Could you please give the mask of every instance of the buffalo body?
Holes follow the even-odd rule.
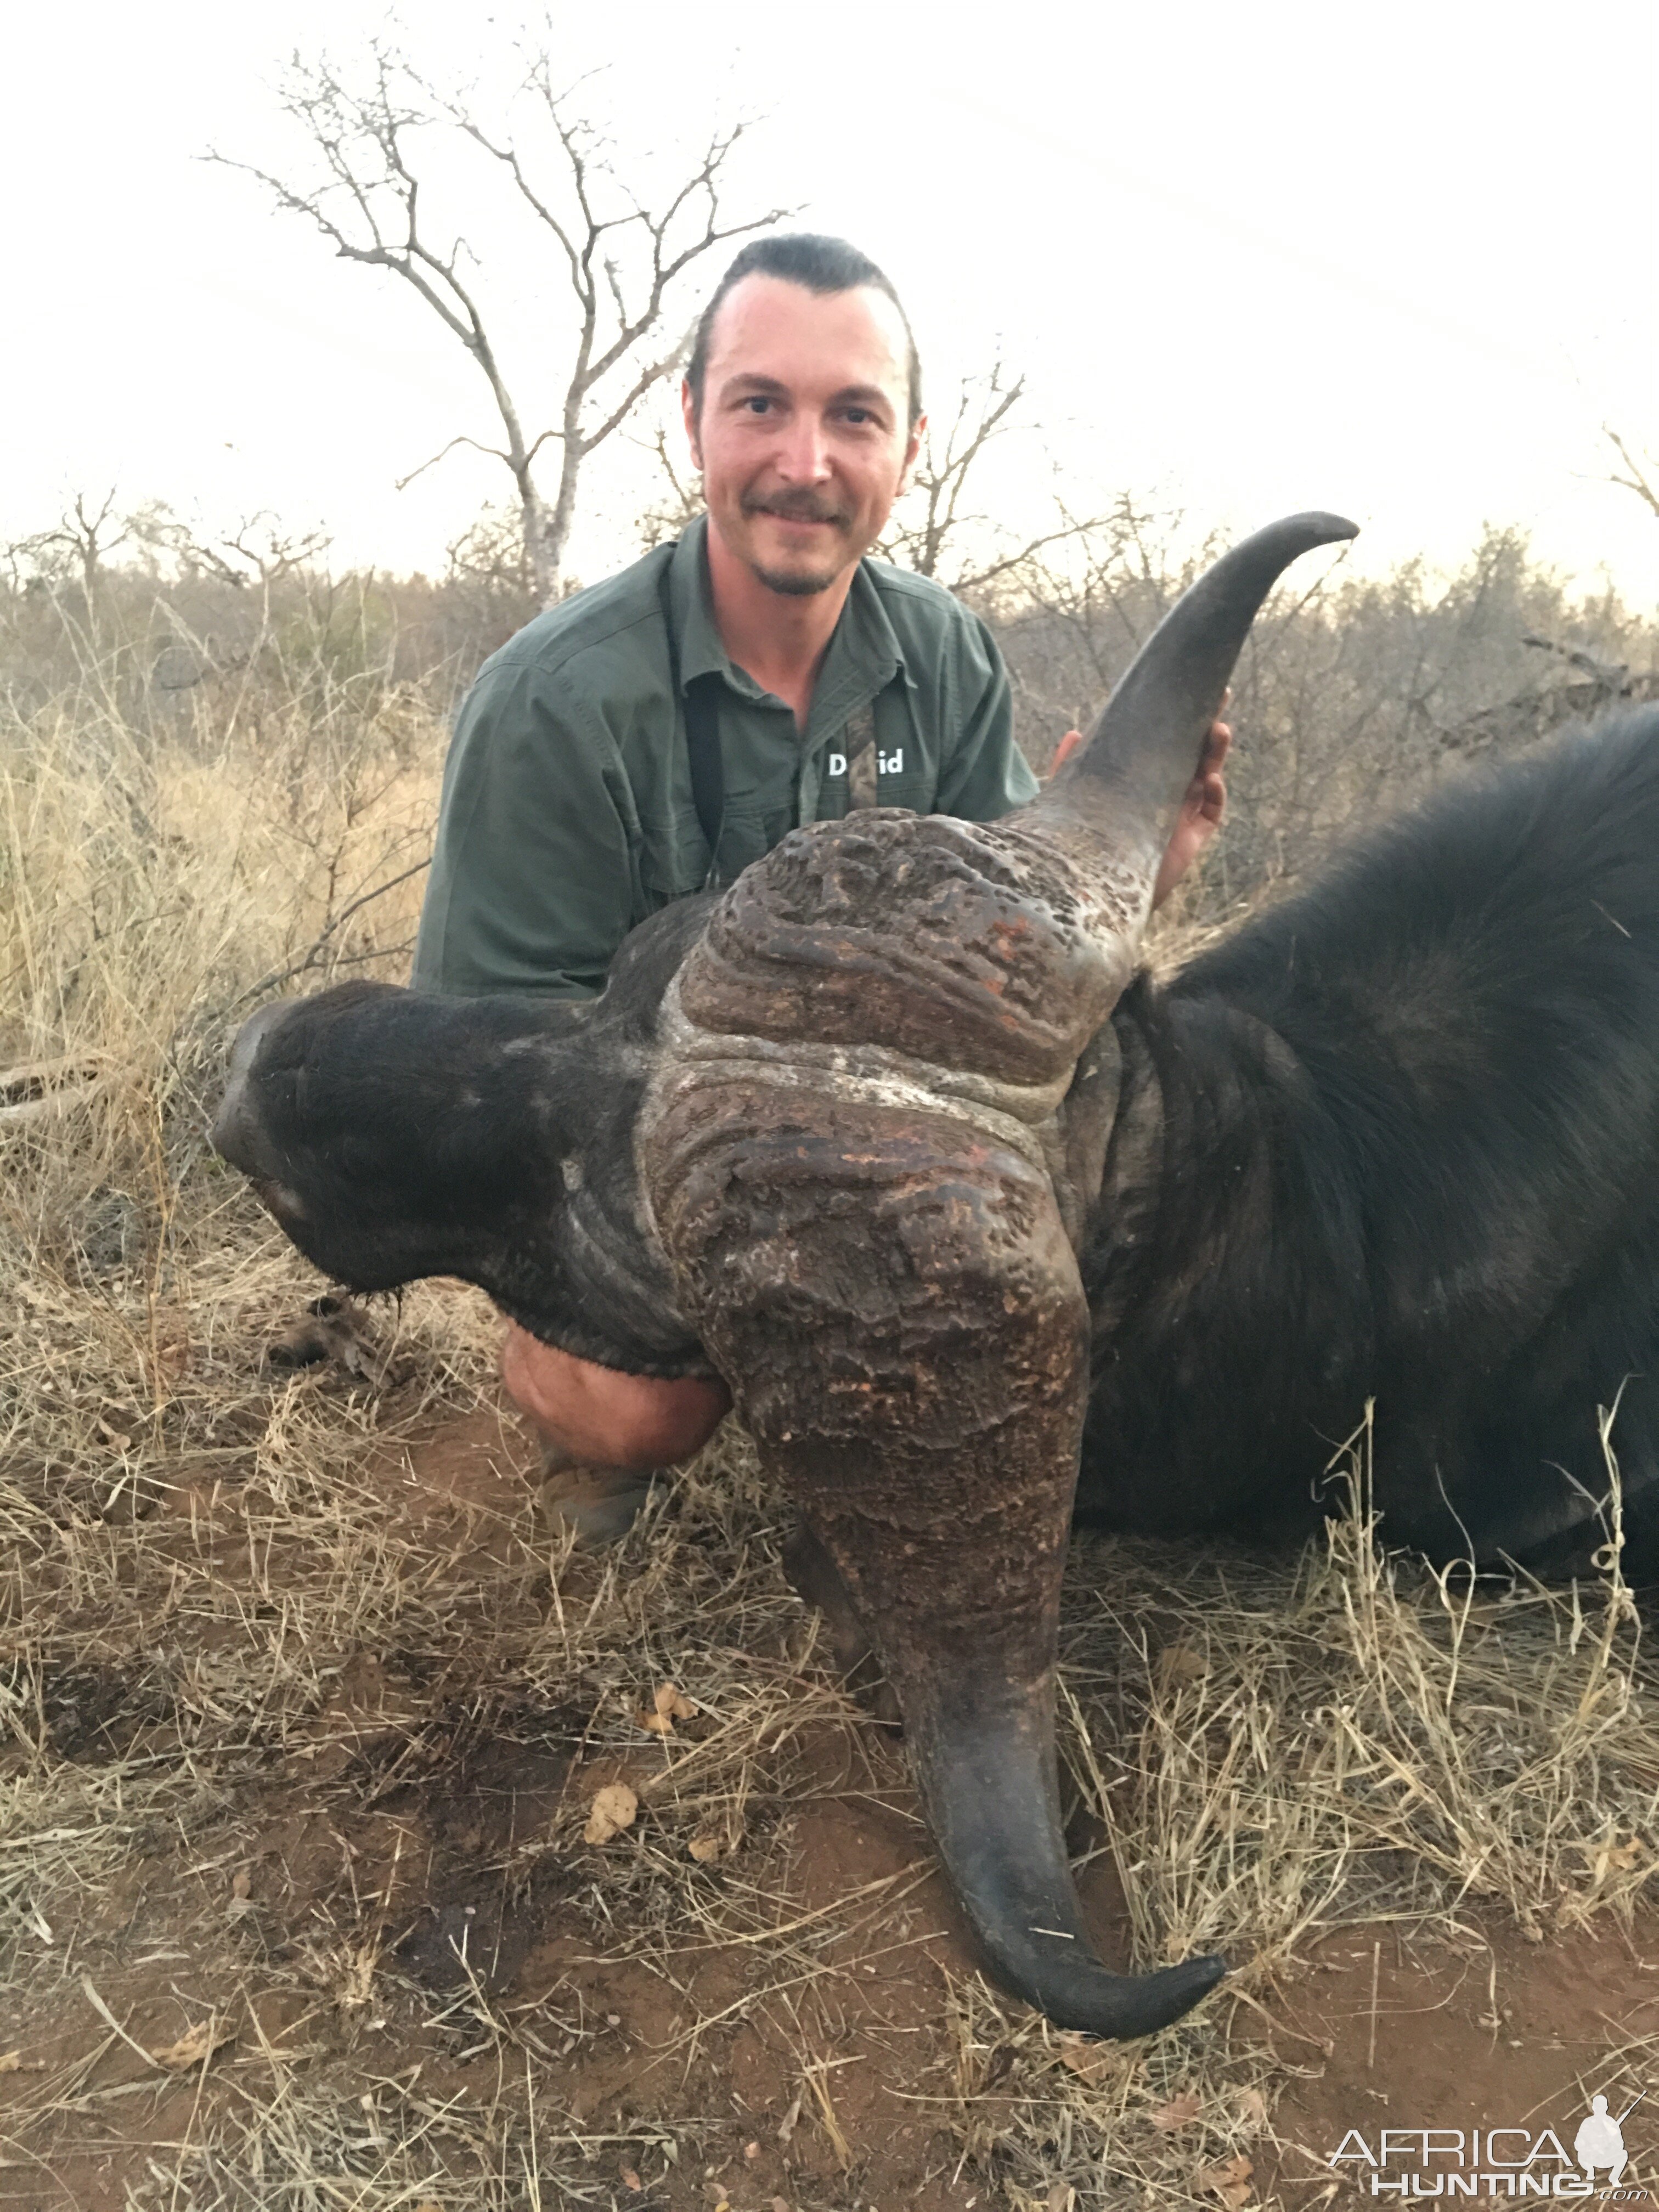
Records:
[[[1385,1537],[1444,1558],[1577,1571],[1608,1540],[1601,1411],[1613,1408],[1632,1562],[1659,1540],[1654,1371],[1659,1270],[1659,714],[1637,714],[1452,790],[1341,860],[1320,886],[1261,916],[1161,989],[1136,967],[1152,879],[1173,812],[1256,605],[1286,560],[1351,528],[1321,515],[1279,525],[1226,556],[1176,610],[1115,694],[1081,761],[1023,814],[988,828],[878,811],[795,832],[720,898],[683,901],[634,933],[598,1001],[450,1000],[359,984],[258,1014],[240,1039],[216,1139],[317,1265],[360,1291],[441,1273],[470,1279],[544,1340],[612,1367],[663,1376],[719,1374],[800,1514],[802,1586],[862,1624],[897,1692],[925,1811],[992,1967],[1063,2026],[1128,2035],[1178,2016],[1222,1972],[1206,1959],[1130,1981],[1093,1960],[1070,1883],[1054,1774],[1053,1668],[1060,1568],[1073,1513],[1118,1529],[1298,1534],[1317,1522],[1331,1457],[1375,1405],[1374,1487]]]

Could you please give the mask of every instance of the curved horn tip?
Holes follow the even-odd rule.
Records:
[[[1297,514],[1271,527],[1305,538],[1309,550],[1320,544],[1352,539],[1360,534],[1360,526],[1347,518],[1326,511],[1312,510]]]
[[[1129,2039],[1154,2033],[1182,2019],[1219,1983],[1228,1970],[1225,1958],[1207,1954],[1143,1977],[1115,1976],[1098,1968],[1079,1975],[1075,1988],[1051,1987],[1043,1992],[1040,2008],[1060,2028],[1105,2039]]]
[[[1143,1977],[1113,1972],[1097,1957],[1077,1897],[1060,1816],[1054,1747],[1052,1692],[1042,1682],[975,1681],[969,1672],[954,1675],[951,1701],[941,1697],[942,1680],[892,1665],[888,1666],[904,1712],[909,1758],[929,1826],[985,1966],[998,1982],[1065,2030],[1116,2039],[1150,2034],[1179,2019],[1213,1988],[1227,1969],[1223,1957],[1203,1955]]]
[[[1194,592],[1201,599],[1206,578],[1249,580],[1263,592],[1294,562],[1320,547],[1356,538],[1360,526],[1347,518],[1327,511],[1310,510],[1283,517],[1240,538],[1198,580]]]
[[[1130,2039],[1154,2033],[1180,2020],[1217,1985],[1227,1972],[1227,1960],[1218,1954],[1201,1955],[1141,1977],[1110,1972],[1086,1950],[1080,1927],[1062,1956],[1046,1949],[1039,1958],[1033,1947],[1014,1946],[982,1924],[975,1929],[988,1971],[1002,1986],[1041,2012],[1055,2027],[1104,2039]]]

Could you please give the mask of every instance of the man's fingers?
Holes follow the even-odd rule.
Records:
[[[1233,735],[1228,726],[1218,720],[1212,724],[1207,734],[1204,755],[1189,791],[1188,805],[1211,829],[1219,824],[1225,809],[1226,792],[1223,769]]]
[[[1083,735],[1079,730],[1073,729],[1065,733],[1057,745],[1051,760],[1048,774],[1050,780],[1084,744]]]

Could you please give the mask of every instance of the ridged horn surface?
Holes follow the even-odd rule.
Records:
[[[900,1054],[921,1064],[1019,1085],[1047,1085],[1072,1065],[1127,979],[1115,946],[1102,943],[1089,886],[1077,883],[1066,858],[1029,839],[1022,816],[989,825],[874,809],[791,834],[727,892],[678,977],[679,1005],[692,1027],[708,1033],[832,1048],[871,1048]]]

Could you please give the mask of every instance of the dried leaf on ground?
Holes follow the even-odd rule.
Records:
[[[695,1717],[698,1709],[672,1681],[658,1686],[653,1696],[653,1710],[638,1713],[639,1725],[648,1732],[668,1735],[675,1732],[674,1723]]]
[[[1050,2185],[1048,2198],[1048,2212],[1075,2212],[1077,2200],[1074,2187],[1062,2179],[1058,2179]]]
[[[1268,2115],[1266,2098],[1261,2090],[1255,2087],[1246,2087],[1238,2093],[1237,2106],[1240,2124],[1253,2132],[1260,2130],[1266,2126]]]
[[[1210,1672],[1209,1661],[1204,1654],[1190,1643],[1180,1642],[1165,1648],[1158,1656],[1157,1671],[1160,1687],[1167,1689],[1203,1680]]]
[[[638,1799],[633,1790],[624,1784],[612,1784],[598,1790],[591,1802],[589,1817],[583,1832],[583,1840],[591,1844],[602,1844],[608,1842],[632,1824],[638,1812]]]
[[[1164,2131],[1171,2131],[1192,2124],[1200,2116],[1201,2100],[1194,2091],[1181,2091],[1150,2115],[1153,2126]]]
[[[1199,2191],[1217,2196],[1230,2212],[1240,2212],[1252,2195],[1253,2162],[1242,2152],[1218,2166],[1201,2170],[1194,2175],[1194,2186]]]
[[[234,2039],[234,2032],[210,2017],[191,2027],[177,2042],[151,2050],[150,2056],[158,2064],[179,2071],[204,2063],[219,2048]]]
[[[233,1879],[232,1887],[233,1899],[238,1902],[246,1902],[251,1895],[251,1876],[246,1869],[239,1869]]]
[[[1075,2035],[1060,2035],[1057,2050],[1062,2065],[1087,2083],[1097,2087],[1133,2072],[1138,2060],[1119,2045]]]
[[[21,2047],[0,2055],[0,2075],[20,2070],[22,2063]]]
[[[643,2193],[643,2185],[641,2178],[635,2169],[625,2165],[621,2169],[620,2177],[625,2187],[634,2193]]]
[[[690,1856],[699,1863],[711,1863],[721,1857],[723,1847],[720,1838],[713,1836],[698,1836],[690,1841],[688,1847]]]

